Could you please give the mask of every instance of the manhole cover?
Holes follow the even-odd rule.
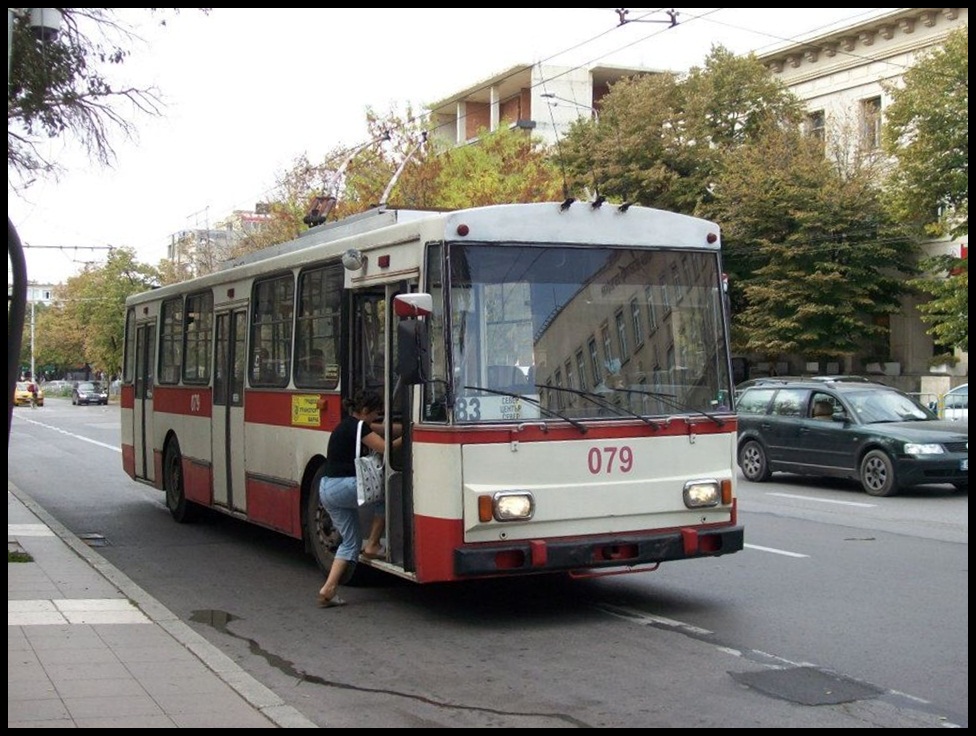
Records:
[[[82,534],[78,536],[84,543],[91,547],[101,547],[108,546],[109,544],[108,540],[102,535],[94,533],[90,533],[88,534]]]
[[[758,672],[729,673],[734,680],[773,697],[805,705],[821,705],[836,704],[876,697],[884,692],[879,688],[847,678],[827,673],[812,667],[799,667],[795,668],[766,670]]]

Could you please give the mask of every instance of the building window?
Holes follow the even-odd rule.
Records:
[[[645,297],[648,308],[648,321],[651,335],[655,332],[657,327],[657,317],[653,293],[651,285],[650,286],[645,287]]]
[[[616,312],[615,317],[615,325],[620,349],[619,354],[621,363],[626,362],[629,358],[630,353],[628,341],[626,333],[626,322],[623,311],[621,310]]]
[[[588,348],[592,372],[593,386],[598,386],[602,379],[602,373],[600,365],[597,344],[595,338],[590,338],[588,342]]]
[[[861,100],[861,117],[862,145],[865,150],[871,151],[879,149],[881,145],[882,107],[880,96]]]
[[[816,139],[822,144],[825,139],[825,112],[821,110],[811,112],[807,115],[805,125],[805,134]]]
[[[634,333],[635,346],[638,348],[643,345],[644,339],[641,318],[640,306],[637,298],[633,298],[630,303],[632,328]]]
[[[587,388],[587,384],[585,370],[585,364],[583,351],[581,350],[576,352],[577,373],[579,385],[579,389],[584,392]]]

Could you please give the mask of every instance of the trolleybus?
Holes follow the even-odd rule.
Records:
[[[385,556],[358,562],[419,583],[558,572],[586,576],[653,570],[662,562],[725,555],[743,549],[743,530],[737,519],[735,456],[737,422],[732,407],[731,365],[722,277],[719,227],[709,221],[639,206],[559,202],[489,206],[447,213],[380,208],[312,228],[294,240],[239,259],[214,273],[128,298],[121,405],[123,466],[127,474],[164,492],[167,508],[178,523],[207,507],[301,540],[325,571],[340,540],[317,496],[330,432],[341,417],[343,399],[362,387],[382,392],[388,433],[394,421],[403,433],[403,443],[385,459]]]

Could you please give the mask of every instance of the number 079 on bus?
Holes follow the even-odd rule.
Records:
[[[727,399],[732,395],[727,306],[723,287],[719,227],[710,221],[649,208],[540,203],[501,205],[448,212],[378,209],[311,228],[296,240],[236,259],[217,272],[128,298],[122,396],[122,457],[128,475],[161,490],[173,519],[184,523],[207,507],[302,540],[323,570],[330,566],[340,536],[318,498],[329,435],[342,418],[342,400],[364,387],[382,393],[387,435],[397,426],[403,442],[385,457],[385,555],[358,562],[419,583],[547,573],[587,576],[654,570],[662,562],[726,555],[743,549],[743,530],[737,519],[735,456],[737,419]]]

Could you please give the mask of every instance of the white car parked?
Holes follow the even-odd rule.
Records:
[[[968,422],[968,383],[956,387],[947,392],[940,403],[940,417],[948,420]]]

